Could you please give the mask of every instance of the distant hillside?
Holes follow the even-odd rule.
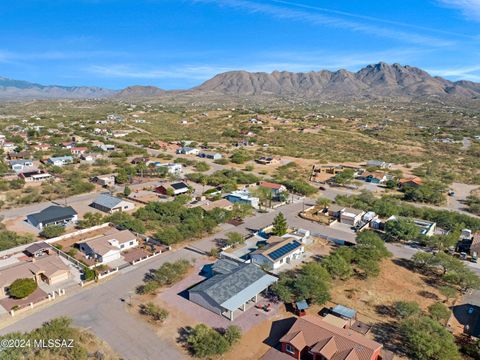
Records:
[[[166,91],[157,87],[153,86],[143,86],[138,85],[134,86],[130,86],[122,90],[115,95],[115,97],[124,98],[133,98],[150,97],[154,97],[164,95]]]
[[[337,99],[342,97],[361,98],[393,97],[407,97],[444,96],[455,95],[461,97],[480,98],[480,84],[466,81],[452,82],[439,77],[433,77],[426,72],[418,68],[396,64],[391,65],[383,63],[369,65],[355,73],[344,70],[340,70],[333,72],[324,70],[317,72],[297,73],[276,71],[271,73],[252,73],[244,71],[233,71],[219,74],[194,89],[199,92],[208,92],[232,95],[254,95],[267,94],[283,96],[298,96]]]
[[[271,95],[276,96],[292,96],[316,99],[340,100],[345,99],[370,99],[390,97],[410,98],[440,97],[446,99],[480,99],[480,83],[465,81],[454,82],[438,77],[434,77],[419,68],[394,64],[381,63],[367,66],[357,72],[351,72],[346,70],[293,73],[287,71],[267,73],[261,72],[233,71],[219,74],[195,88],[182,91],[167,91],[154,86],[131,86],[119,91],[96,87],[47,86],[29,82],[0,77],[0,100],[64,98],[103,98],[112,97],[122,99],[138,99],[180,95],[199,96],[207,95],[212,96],[220,95],[239,96]]]
[[[0,77],[0,99],[9,100],[36,99],[70,98],[72,99],[93,98],[100,98],[109,97],[115,94],[116,92],[112,90],[96,87],[73,86],[73,87],[50,85],[52,86],[47,86],[31,82]]]

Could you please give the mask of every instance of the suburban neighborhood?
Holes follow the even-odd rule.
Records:
[[[1,3],[0,94],[0,360],[480,360],[480,59],[478,26],[480,6],[479,0],[439,0],[418,2],[292,1],[275,0],[113,1],[23,1]]]

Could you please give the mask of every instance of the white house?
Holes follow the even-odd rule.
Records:
[[[271,236],[267,241],[267,245],[254,251],[250,255],[252,262],[269,270],[275,270],[286,264],[290,264],[294,260],[299,260],[305,251],[304,245],[300,239],[286,235],[285,237]]]
[[[362,210],[351,208],[344,208],[342,212],[340,214],[340,222],[346,224],[353,226],[357,225],[357,223],[361,221],[362,217],[362,216],[366,213]]]
[[[246,204],[251,206],[254,208],[258,209],[259,205],[259,198],[257,197],[252,196],[248,190],[244,189],[245,190],[241,190],[235,191],[225,196],[226,199],[231,202],[234,203]]]
[[[91,239],[78,243],[77,244],[80,250],[86,255],[96,260],[100,264],[105,264],[117,260],[121,258],[121,252],[138,246],[138,242],[136,236],[128,230],[121,230],[123,231],[118,231],[113,234]]]
[[[107,152],[108,151],[114,151],[115,149],[115,145],[111,144],[103,144],[99,146],[102,150]]]
[[[195,148],[189,147],[183,147],[176,150],[177,155],[178,154],[193,155],[198,155],[200,152],[201,151]]]
[[[157,167],[164,167],[167,169],[167,173],[175,176],[179,176],[182,172],[183,168],[181,164],[175,163],[166,163],[154,162],[153,164]]]
[[[112,196],[108,194],[101,194],[89,205],[98,210],[111,214],[115,212],[128,211],[133,210],[135,207],[134,203],[125,200],[117,197]]]
[[[73,161],[74,161],[72,156],[62,156],[60,157],[52,157],[47,160],[48,163],[52,165],[61,167],[65,165],[73,163]]]
[[[11,169],[17,173],[21,172],[25,169],[34,167],[33,166],[33,162],[32,160],[20,159],[18,160],[13,160],[9,161],[9,163],[11,167]]]

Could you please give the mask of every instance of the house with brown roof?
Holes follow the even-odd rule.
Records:
[[[121,258],[121,252],[138,246],[138,242],[136,236],[128,230],[124,230],[120,231],[117,231],[112,234],[107,235],[90,239],[77,243],[78,248],[87,256],[96,260],[100,264],[105,264],[117,260]]]
[[[287,191],[286,187],[283,185],[275,183],[265,181],[261,181],[258,185],[261,189],[262,188],[270,190],[273,198],[277,198],[282,193]]]
[[[210,211],[215,209],[218,208],[229,211],[233,210],[233,203],[232,203],[226,199],[221,199],[214,201],[210,201],[206,200],[200,207],[205,211]]]
[[[419,177],[411,177],[409,178],[403,178],[399,180],[399,186],[400,188],[409,187],[417,187],[421,185],[422,185],[422,179]]]
[[[352,330],[338,327],[327,322],[318,317],[308,315],[298,318],[286,334],[280,339],[281,351],[272,349],[263,356],[261,360],[287,359],[282,354],[286,354],[293,358],[299,360],[306,358],[317,360],[377,360],[381,359],[382,344],[369,339],[362,335]]]
[[[35,258],[30,261],[19,263],[9,267],[0,269],[0,297],[6,297],[8,294],[8,288],[15,280],[25,278],[34,279],[36,282],[43,281],[50,285],[55,285],[70,278],[70,274],[69,267],[62,261],[58,255],[50,255],[37,258]]]
[[[275,270],[286,264],[290,264],[292,260],[299,259],[305,251],[304,245],[299,238],[286,236],[284,237],[272,236],[267,241],[267,245],[252,252],[250,255],[252,262],[269,270]]]

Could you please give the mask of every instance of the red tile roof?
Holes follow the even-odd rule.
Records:
[[[263,187],[277,190],[281,189],[283,185],[269,182],[263,181],[259,183],[259,186]]]
[[[287,334],[280,339],[280,342],[292,344],[300,352],[306,347],[330,360],[371,360],[374,354],[378,353],[382,347],[381,344],[369,339],[354,331],[337,327],[330,324],[315,316],[308,315],[297,319]]]

